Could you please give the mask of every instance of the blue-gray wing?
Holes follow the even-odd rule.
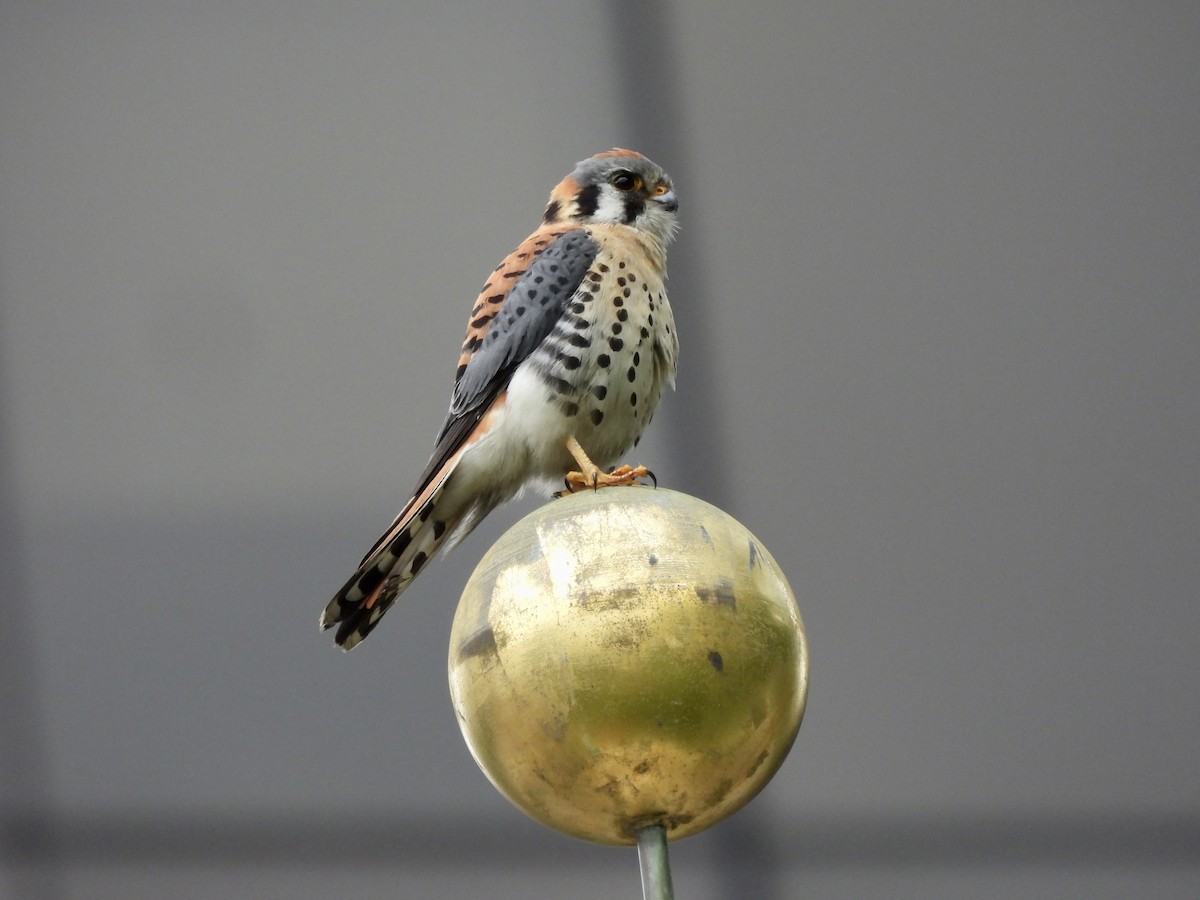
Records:
[[[573,230],[560,235],[536,256],[515,282],[479,340],[479,345],[457,379],[445,432],[456,418],[487,407],[507,383],[513,372],[547,337],[564,312],[599,251],[599,246],[584,230]]]
[[[449,414],[439,434],[436,447],[419,482],[418,493],[461,446],[498,394],[505,388],[515,369],[546,339],[566,309],[599,252],[599,245],[582,229],[551,235],[535,233],[497,267],[498,278],[511,280],[511,285],[495,313],[486,311],[498,298],[485,287],[464,343],[465,361],[459,368]]]

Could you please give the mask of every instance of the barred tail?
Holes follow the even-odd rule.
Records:
[[[346,651],[356,647],[374,628],[380,619],[438,551],[448,550],[467,535],[495,506],[511,497],[520,484],[491,485],[466,476],[454,477],[467,449],[487,427],[488,417],[466,417],[455,420],[446,430],[420,482],[421,488],[364,558],[354,574],[328,604],[319,619],[322,630],[337,626],[334,641]]]
[[[457,531],[462,511],[438,509],[445,484],[444,478],[427,496],[414,498],[396,521],[364,559],[355,573],[327,605],[320,618],[320,626],[325,630],[336,625],[335,643],[345,650],[353,649],[369,634],[398,597],[416,577],[424,566],[443,546],[448,538]]]

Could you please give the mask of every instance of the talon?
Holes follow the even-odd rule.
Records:
[[[657,488],[657,479],[649,470],[642,466],[634,467],[627,465],[622,465],[606,473],[594,467],[590,472],[573,471],[568,473],[565,479],[570,493],[575,493],[584,489],[597,490],[602,487],[637,485],[640,479],[649,478]]]
[[[604,476],[596,469],[594,472],[574,471],[568,472],[564,480],[567,487],[565,493],[575,493],[587,489],[597,490],[603,483],[600,479]]]
[[[607,473],[603,472],[591,461],[573,436],[566,439],[566,447],[579,465],[581,470],[568,472],[565,481],[568,491],[573,493],[588,487],[598,491],[599,487],[634,485],[642,478],[650,478],[657,488],[657,480],[653,474],[643,466],[632,467],[626,464],[613,467]]]

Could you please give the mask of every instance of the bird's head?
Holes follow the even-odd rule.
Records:
[[[544,217],[546,224],[564,223],[626,225],[647,234],[665,246],[672,238],[677,228],[678,203],[670,177],[655,163],[633,150],[613,149],[579,162],[572,173],[562,180],[552,192]]]

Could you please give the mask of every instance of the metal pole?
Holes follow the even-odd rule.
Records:
[[[673,900],[674,896],[670,870],[665,828],[660,825],[652,825],[638,830],[636,834],[644,900]]]

